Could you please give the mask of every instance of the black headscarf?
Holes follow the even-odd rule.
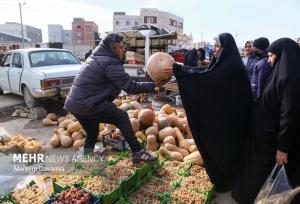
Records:
[[[254,114],[251,131],[251,136],[245,148],[246,152],[244,165],[242,173],[233,192],[233,197],[240,203],[247,204],[253,203],[254,199],[276,163],[276,151],[279,150],[288,153],[288,162],[285,166],[288,178],[293,187],[300,185],[300,149],[300,65],[300,47],[293,40],[286,38],[281,38],[272,43],[267,50],[276,55],[276,60],[271,73],[267,81],[263,92],[256,104],[254,110]],[[300,203],[300,197],[299,195],[293,203]]]
[[[196,144],[204,160],[205,166],[210,178],[219,191],[225,191],[231,189],[232,180],[236,173],[241,157],[241,149],[243,140],[247,130],[248,120],[250,116],[251,106],[253,98],[249,79],[232,35],[228,33],[219,34],[219,39],[222,49],[221,53],[218,59],[214,59],[210,67],[204,71],[198,68],[188,67],[174,64],[173,69],[176,76],[183,105],[187,114],[187,118]]]

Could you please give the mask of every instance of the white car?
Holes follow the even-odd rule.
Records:
[[[80,61],[70,52],[62,49],[42,48],[31,48],[27,49],[23,49],[8,51],[0,65],[0,95],[5,90],[19,95],[23,95],[25,103],[29,108],[37,106],[40,99],[56,96],[65,97],[68,93],[70,88],[77,73],[80,71],[81,65]]]

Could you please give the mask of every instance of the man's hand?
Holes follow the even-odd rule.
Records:
[[[288,163],[288,159],[286,158],[288,158],[288,154],[279,150],[277,150],[276,158],[277,164],[281,165],[286,164]]]

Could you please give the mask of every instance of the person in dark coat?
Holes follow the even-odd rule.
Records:
[[[276,163],[280,165],[284,164],[286,169],[287,175],[292,187],[300,186],[300,154],[299,150],[300,146],[300,70],[300,49],[296,42],[288,38],[281,38],[272,43],[268,49],[268,53],[269,57],[268,61],[272,67],[272,71],[262,94],[255,105],[253,121],[253,125],[249,139],[245,147],[246,153],[242,170],[233,192],[233,196],[240,204],[252,204],[260,189],[271,172]],[[300,202],[299,194],[292,203],[299,204]]]
[[[185,55],[184,62],[184,64],[185,66],[198,67],[198,62],[200,59],[202,53],[201,53],[199,49],[195,50],[197,49],[191,49],[193,50],[188,50]],[[205,58],[205,55],[204,56]]]
[[[255,64],[252,77],[251,80],[251,84],[254,95],[255,95],[257,99],[261,94],[264,88],[265,83],[272,70],[270,66],[267,61],[268,61],[268,58],[267,49],[269,46],[269,40],[266,38],[262,37],[257,39],[253,42],[255,56],[260,60]]]
[[[85,60],[91,55],[93,50],[91,48],[85,55],[84,61]]]
[[[223,33],[217,37],[214,52],[214,57],[209,67],[201,69],[187,66],[182,66],[175,63],[172,67],[177,80],[181,98],[187,115],[187,119],[191,129],[194,140],[202,156],[206,170],[212,182],[215,186],[218,193],[226,192],[231,190],[233,181],[240,163],[243,142],[246,135],[250,116],[253,97],[249,79],[240,56],[235,42],[231,34],[227,33]]]
[[[252,78],[253,73],[255,64],[257,63],[259,59],[255,56],[253,49],[253,41],[247,41],[244,47],[245,55],[242,59],[246,68],[249,78],[250,81]]]
[[[135,94],[153,91],[155,84],[152,82],[138,82],[130,77],[125,71],[121,61],[124,52],[123,37],[117,34],[111,33],[103,40],[102,44],[97,47],[92,56],[88,59],[75,79],[65,102],[64,107],[67,111],[73,113],[87,133],[86,142],[84,148],[84,153],[87,154],[93,152],[99,131],[98,124],[103,123],[113,124],[120,129],[123,135],[128,143],[130,148],[133,153],[133,161],[137,162],[141,160],[152,161],[157,159],[142,148],[136,138],[127,113],[116,107],[112,101],[118,96],[121,90],[123,90],[130,94]]]

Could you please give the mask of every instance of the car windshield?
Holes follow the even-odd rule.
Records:
[[[80,64],[79,60],[75,57],[69,52],[65,51],[37,51],[29,53],[29,58],[31,66],[32,67],[50,66],[55,65],[59,65],[76,64]]]

